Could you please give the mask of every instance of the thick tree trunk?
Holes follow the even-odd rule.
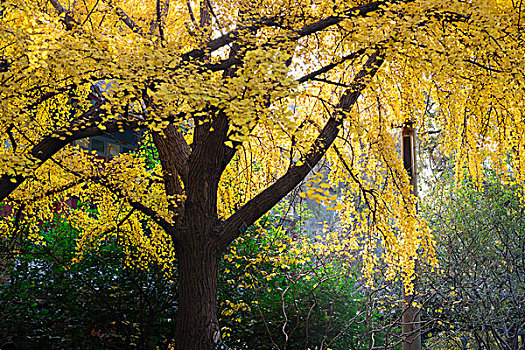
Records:
[[[178,302],[179,307],[175,342],[177,350],[211,350],[214,344],[213,340],[219,330],[217,314],[217,281],[218,259],[215,247],[209,242],[202,242],[197,246],[195,241],[188,244],[182,244],[178,249],[178,267],[179,279]]]

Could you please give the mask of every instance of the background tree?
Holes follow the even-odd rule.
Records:
[[[437,244],[437,256],[439,260],[441,272],[435,276],[429,276],[427,287],[434,296],[429,303],[430,316],[433,321],[429,332],[434,334],[433,345],[449,341],[451,348],[464,349],[476,348],[483,349],[521,349],[524,344],[523,334],[525,316],[524,312],[525,294],[523,279],[525,268],[523,257],[523,249],[525,240],[523,204],[520,199],[523,194],[521,187],[505,184],[491,171],[485,170],[483,182],[477,185],[467,180],[459,188],[454,188],[450,180],[443,181],[430,198],[425,211],[430,224],[434,228]]]
[[[77,243],[79,261],[84,250],[98,247],[107,235],[124,235],[140,254],[129,261],[132,265],[155,259],[167,272],[172,268],[176,250],[179,306],[175,341],[178,349],[210,349],[219,330],[216,303],[218,261],[231,242],[304,180],[324,155],[334,164],[328,178],[314,177],[306,194],[343,211],[343,226],[355,236],[355,245],[364,247],[365,277],[373,275],[378,261],[373,253],[378,243],[385,247],[384,259],[390,279],[400,272],[409,292],[417,251],[431,253],[431,235],[415,213],[415,200],[410,194],[406,174],[395,153],[391,130],[411,119],[424,128],[425,97],[432,96],[443,112],[439,119],[445,152],[456,154],[457,178],[467,170],[476,182],[480,177],[480,164],[489,157],[504,174],[512,169],[521,183],[524,175],[522,103],[523,66],[521,5],[510,1],[374,1],[370,2],[280,1],[98,1],[72,2],[15,0],[1,3],[0,42],[2,47],[0,125],[2,131],[0,199],[9,201],[11,218],[1,221],[2,232],[11,239],[22,217],[28,218],[29,236],[39,243],[40,223],[50,221],[57,204],[74,194],[87,199],[97,208],[96,216],[72,207],[70,214],[71,225],[82,233]],[[148,168],[145,158],[127,153],[105,163],[70,145],[73,140],[135,128],[147,129],[158,153],[159,164]],[[91,104],[85,97],[94,81],[111,85],[104,100]],[[329,187],[346,181],[350,189],[338,197],[330,194]]]

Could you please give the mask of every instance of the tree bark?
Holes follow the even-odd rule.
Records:
[[[219,334],[219,325],[217,315],[217,286],[218,254],[210,239],[206,242],[190,242],[180,245],[178,251],[178,270],[179,276],[178,303],[179,307],[178,311],[175,344],[177,350],[212,350],[214,343],[214,337]]]

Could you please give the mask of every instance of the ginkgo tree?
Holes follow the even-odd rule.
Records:
[[[127,263],[145,267],[150,259],[163,263],[169,276],[175,263],[178,288],[178,314],[175,344],[177,349],[210,349],[220,336],[216,300],[218,261],[230,243],[303,181],[324,156],[332,166],[330,174],[311,177],[304,194],[340,212],[347,249],[361,246],[365,276],[372,276],[378,263],[386,264],[389,277],[402,276],[409,293],[417,254],[432,260],[432,237],[416,212],[416,200],[410,193],[408,176],[399,160],[392,131],[412,122],[424,134],[429,124],[441,130],[443,152],[454,159],[457,178],[480,179],[482,162],[523,183],[525,164],[523,106],[524,85],[523,24],[521,2],[510,0],[407,0],[403,1],[219,0],[87,0],[83,1],[11,0],[0,3],[0,145],[0,199],[12,209],[1,219],[2,233],[12,239],[24,229],[36,244],[44,244],[38,234],[42,223],[55,217],[57,205],[74,195],[97,212],[65,207],[72,226],[80,231],[77,260],[85,249],[100,246],[108,235],[117,235],[125,245],[137,247]],[[158,162],[148,163],[140,152],[121,154],[106,163],[74,145],[72,141],[127,130],[145,130],[144,139],[153,143]],[[107,85],[103,100],[87,99],[92,84]],[[430,105],[439,107],[438,117],[431,124],[424,118]],[[335,197],[329,188],[344,183],[346,191]],[[376,255],[378,243],[384,247],[382,256]]]

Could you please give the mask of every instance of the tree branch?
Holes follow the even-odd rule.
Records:
[[[303,83],[316,78],[320,75],[325,73],[348,60],[356,59],[358,57],[362,55],[366,52],[365,48],[358,50],[347,55],[341,58],[339,61],[331,63],[323,67],[300,78],[295,80],[299,83]]]
[[[139,202],[134,201],[129,198],[119,189],[114,187],[102,180],[100,183],[119,198],[124,200],[129,203],[131,207],[141,212],[152,219],[154,221],[168,233],[171,235],[174,240],[174,242],[176,245],[179,239],[175,226],[170,223],[162,217],[154,210],[146,206]]]
[[[150,33],[152,36],[158,27],[159,32],[159,36],[162,43],[164,40],[164,27],[167,15],[169,11],[169,4],[170,6],[169,0],[156,0],[156,16],[152,19],[150,27]]]
[[[97,104],[81,115],[79,119],[85,121],[80,125],[74,125],[70,128],[61,132],[57,133],[53,136],[50,135],[45,137],[32,148],[27,154],[31,157],[35,158],[39,163],[36,167],[37,168],[68,144],[79,139],[116,132],[135,129],[141,126],[143,122],[131,122],[123,120],[113,120],[104,124],[104,130],[92,124],[100,119],[103,112],[99,104]],[[6,174],[0,176],[0,201],[5,199],[29,176],[21,174],[14,177]],[[78,131],[70,132],[77,126]]]
[[[52,5],[58,13],[60,15],[64,17],[60,20],[65,24],[67,30],[72,30],[73,26],[78,24],[71,15],[71,12],[63,7],[58,0],[49,0]]]
[[[236,238],[240,235],[239,229],[244,226],[249,226],[275,205],[300,183],[307,175],[311,170],[322,158],[337,136],[340,128],[345,118],[345,114],[350,111],[360,95],[362,90],[366,87],[366,78],[374,76],[383,62],[376,52],[372,54],[364,65],[362,70],[357,74],[350,88],[346,89],[339,101],[335,113],[331,116],[318,136],[313,143],[311,149],[308,153],[302,160],[304,164],[291,166],[286,173],[273,184],[249,201],[225,221],[219,225],[221,234],[220,238],[219,249],[224,249]]]
[[[493,68],[479,63],[471,59],[465,59],[464,61],[471,64],[475,65],[481,68],[492,72],[499,73],[504,73],[505,71],[498,69]]]
[[[166,188],[168,195],[180,194],[182,191],[177,177],[179,175],[184,184],[187,182],[188,174],[188,158],[191,152],[190,148],[183,135],[178,129],[176,125],[170,124],[161,133],[157,132],[153,132],[153,137],[162,165]]]
[[[354,7],[347,10],[342,14],[338,16],[331,16],[302,27],[301,29],[295,31],[293,36],[285,39],[295,41],[301,38],[315,33],[346,20],[365,16],[380,9],[381,6],[389,4],[386,0],[372,2],[368,4]],[[261,28],[266,25],[278,24],[278,19],[275,17],[258,20],[246,26],[242,26],[206,43],[204,48],[195,49],[186,53],[181,56],[182,61],[187,61],[204,57],[207,53],[212,52],[235,41],[240,34],[247,31],[253,31]],[[208,68],[212,70],[224,70],[239,62],[239,59],[229,58],[215,65],[210,65]],[[408,0],[404,2],[410,2],[414,0]]]
[[[135,23],[132,18],[127,15],[120,7],[119,7],[114,8],[114,9],[119,17],[125,25],[133,31],[133,32],[138,34],[144,37],[146,35],[145,34],[142,28]]]

